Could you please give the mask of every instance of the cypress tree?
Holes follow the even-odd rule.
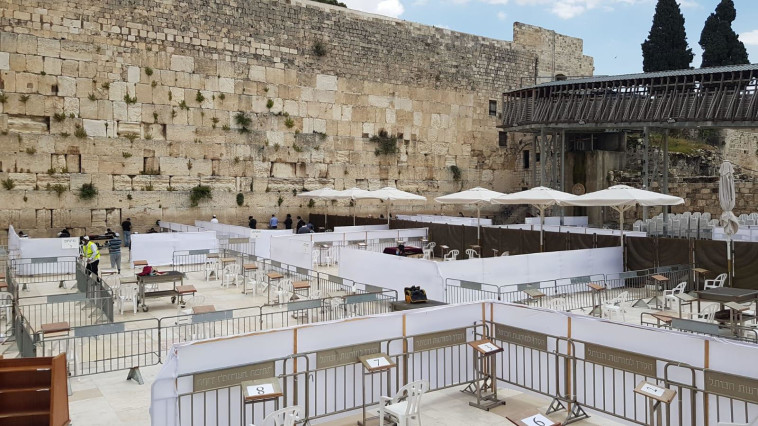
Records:
[[[746,48],[732,28],[731,23],[736,19],[736,11],[732,0],[722,0],[717,6],[715,12],[710,15],[706,21],[700,37],[699,44],[703,49],[702,62],[701,66],[706,67],[745,64],[749,63]]]
[[[647,39],[642,43],[643,63],[643,71],[650,72],[684,69],[689,68],[694,55],[688,45],[684,26],[685,20],[678,5],[676,0],[658,0],[651,29]]]

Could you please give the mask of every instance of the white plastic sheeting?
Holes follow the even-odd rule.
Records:
[[[11,224],[8,232],[9,258],[14,259],[15,273],[22,275],[29,275],[37,273],[46,268],[37,268],[31,259],[51,258],[50,263],[56,263],[52,258],[68,258],[65,260],[73,260],[78,257],[79,253],[78,237],[66,238],[20,238]],[[74,273],[75,269],[75,262],[66,262],[64,263],[58,263],[54,269],[56,273]]]
[[[299,235],[273,236],[270,240],[270,259],[290,265],[308,269],[312,269],[312,243],[309,234],[301,234]]]
[[[212,250],[218,250],[218,243],[215,231],[205,231],[201,232],[179,232],[144,234],[133,234],[131,244],[131,260],[146,260],[150,266],[172,265],[173,261],[173,255],[175,251],[199,250],[205,249]]]
[[[557,226],[548,222],[546,217],[546,221],[545,232],[556,232],[571,233],[586,234],[609,235],[620,236],[621,230],[586,227],[577,225],[567,226]],[[535,231],[540,231],[540,225],[538,224],[524,224],[502,225],[494,226],[505,229],[517,229]],[[646,232],[630,231],[624,231],[624,235],[628,237],[647,237]],[[539,222],[539,217],[535,219]]]
[[[357,232],[366,231],[385,230],[389,230],[389,225],[385,224],[380,225],[375,225],[353,226],[346,226],[334,227],[333,232],[336,233]]]
[[[477,218],[473,218],[456,216],[425,215],[397,215],[398,220],[416,221],[417,222],[432,223],[456,225],[477,226]],[[482,226],[488,225],[486,226],[492,225],[492,219],[482,218],[480,222]]]

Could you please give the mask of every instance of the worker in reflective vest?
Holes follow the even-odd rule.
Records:
[[[87,263],[86,270],[96,275],[98,274],[98,268],[100,257],[100,253],[98,248],[96,244],[90,240],[88,236],[85,236],[84,239],[85,243],[84,252],[84,256]]]

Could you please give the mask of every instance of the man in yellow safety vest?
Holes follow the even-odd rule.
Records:
[[[84,236],[85,248],[84,246],[83,254],[85,258],[87,263],[86,270],[96,275],[98,274],[98,268],[100,257],[100,253],[98,248],[96,244],[90,240],[88,236]]]

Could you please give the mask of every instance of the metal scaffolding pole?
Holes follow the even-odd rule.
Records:
[[[649,190],[650,183],[649,180],[649,127],[645,126],[643,129],[644,146],[643,157],[643,171],[642,182],[644,190]],[[643,205],[643,220],[648,220],[648,207]]]
[[[663,136],[663,172],[661,192],[664,194],[668,194],[668,180],[669,164],[668,145],[668,141],[669,131],[670,130],[666,129]],[[663,206],[663,211],[664,235],[667,235],[668,229],[668,206]]]
[[[545,144],[546,132],[544,126],[540,130],[540,175],[539,186],[543,186],[545,183],[545,165],[546,161],[545,150]]]
[[[538,186],[537,183],[537,164],[536,160],[537,146],[537,137],[536,132],[533,136],[532,140],[531,161],[530,165],[532,169],[532,187]]]

